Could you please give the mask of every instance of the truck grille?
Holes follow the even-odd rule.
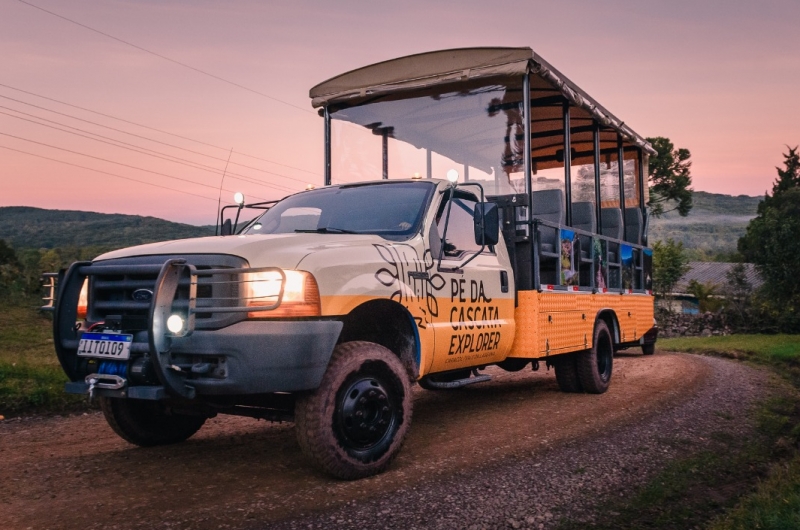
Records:
[[[170,255],[166,256],[147,256],[104,260],[96,265],[114,266],[113,272],[107,273],[98,271],[90,276],[89,321],[95,322],[119,319],[125,329],[146,329],[151,301],[140,296],[153,291],[160,269],[168,259],[183,258],[199,270],[210,269],[232,269],[248,267],[248,263],[242,258],[224,255]],[[219,299],[226,300],[228,306],[234,307],[238,305],[239,283],[228,283],[236,276],[220,274],[212,276],[198,276],[196,308],[210,307],[210,298],[218,300],[216,307],[220,307]],[[196,329],[216,329],[227,326],[244,319],[245,314],[227,313],[207,313],[197,312],[195,324]],[[175,311],[186,312],[188,306],[189,282],[188,277],[180,283],[173,307]],[[127,266],[131,267],[131,271],[124,271]]]

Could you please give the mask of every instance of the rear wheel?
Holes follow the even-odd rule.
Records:
[[[295,410],[295,419],[298,441],[303,451],[320,468],[338,478],[351,480],[377,474],[386,470],[400,450],[411,421],[412,405],[410,383],[406,371],[397,356],[384,347],[370,342],[354,341],[339,345],[334,351],[328,368],[318,389],[299,398]]]
[[[562,354],[554,362],[556,379],[561,392],[577,393],[583,391],[579,378],[577,366],[576,354]]]
[[[647,343],[642,345],[642,351],[644,355],[653,355],[655,352],[655,343],[651,343],[647,344]]]
[[[184,441],[197,432],[207,419],[203,416],[198,416],[168,413],[164,406],[155,401],[100,397],[99,401],[106,420],[115,433],[130,443],[144,447],[170,444]]]
[[[577,367],[580,383],[585,392],[597,394],[603,393],[609,388],[613,366],[613,340],[605,322],[599,319],[595,324],[592,349],[577,354]]]

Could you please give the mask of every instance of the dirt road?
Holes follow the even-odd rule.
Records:
[[[650,357],[636,355],[616,357],[612,387],[605,395],[564,394],[558,391],[552,371],[508,373],[492,369],[493,381],[455,391],[431,392],[415,388],[414,417],[410,435],[399,457],[387,473],[357,482],[341,482],[316,472],[302,456],[296,444],[292,424],[270,424],[244,418],[220,417],[210,420],[198,434],[184,444],[146,449],[131,446],[113,434],[100,414],[0,422],[0,529],[30,528],[261,528],[303,521],[303,527],[345,526],[334,514],[329,525],[318,522],[356,502],[387,498],[443,480],[464,480],[489,467],[515,461],[529,461],[575,440],[590,439],[634,424],[694,395],[714,373],[706,359],[683,355],[661,354]]]

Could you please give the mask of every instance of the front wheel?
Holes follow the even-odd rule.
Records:
[[[579,353],[577,357],[577,369],[580,382],[583,390],[589,393],[600,394],[605,392],[609,387],[612,373],[614,352],[612,336],[605,322],[599,319],[594,326],[593,345],[591,349]]]
[[[201,428],[207,417],[199,416],[169,413],[159,402],[131,399],[100,397],[99,401],[105,418],[109,425],[120,437],[133,444],[145,447],[171,444],[181,442],[189,438]]]
[[[655,352],[655,343],[646,343],[642,345],[642,349],[643,355],[653,355]]]
[[[304,453],[320,468],[338,478],[350,480],[375,475],[386,470],[400,450],[410,424],[412,413],[411,387],[406,371],[397,356],[382,346],[370,342],[354,341],[341,344],[334,350],[330,363],[319,388],[298,398],[295,410],[295,419],[298,441]]]

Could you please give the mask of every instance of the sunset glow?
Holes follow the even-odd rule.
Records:
[[[437,49],[479,46],[530,46],[642,136],[666,136],[692,152],[694,189],[719,193],[759,195],[770,189],[786,146],[800,144],[800,109],[796,95],[800,80],[800,42],[795,35],[800,6],[796,0],[755,2],[694,1],[660,2],[405,2],[401,3],[323,2],[106,1],[3,0],[0,32],[3,66],[0,83],[0,206],[16,205],[146,215],[195,224],[213,224],[220,187],[223,204],[233,204],[233,193],[240,190],[249,201],[273,199],[322,184],[323,126],[308,97],[308,88],[339,73],[390,58]]]

